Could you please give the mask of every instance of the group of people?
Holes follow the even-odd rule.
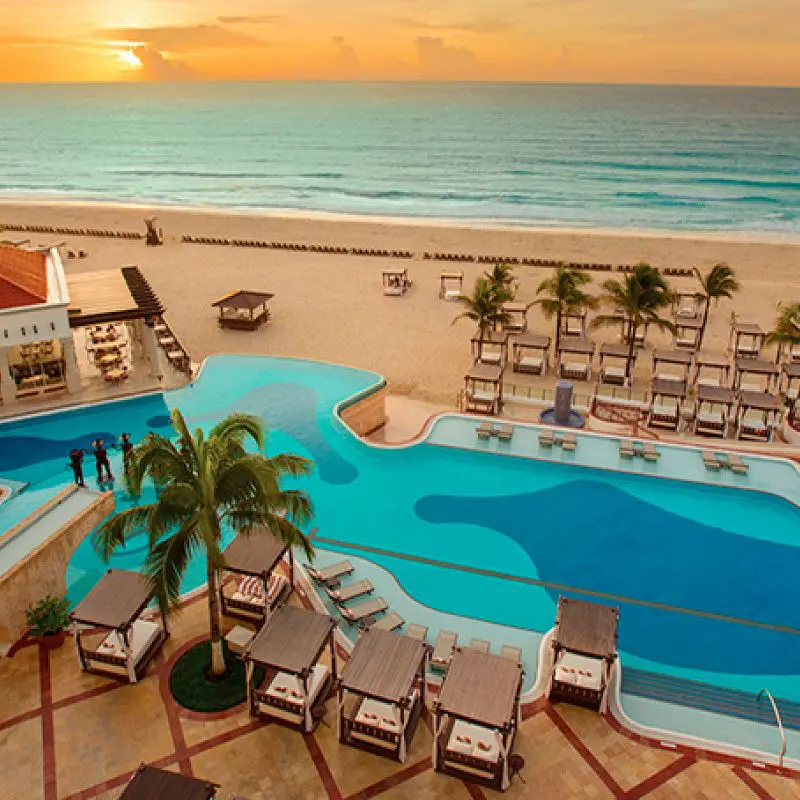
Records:
[[[97,439],[91,442],[92,450],[85,451],[80,448],[75,448],[70,451],[70,462],[69,466],[73,472],[75,483],[81,487],[85,486],[83,470],[83,463],[84,453],[95,456],[98,484],[112,483],[114,479],[111,469],[107,450],[102,439]],[[123,461],[126,471],[134,446],[130,440],[130,433],[123,433],[120,437],[119,445],[111,445],[118,448],[123,452]]]

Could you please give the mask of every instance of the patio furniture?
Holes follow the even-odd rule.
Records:
[[[778,423],[782,409],[782,405],[777,396],[764,392],[741,391],[735,414],[736,434],[738,439],[765,442],[771,441],[773,432]]]
[[[514,338],[512,345],[512,368],[514,372],[534,374],[544,376],[547,371],[551,341],[550,336],[528,333],[522,333]]]
[[[476,430],[478,439],[489,439],[494,431],[492,423],[486,421],[479,424]]]
[[[514,428],[511,424],[503,423],[505,424],[500,424],[496,430],[496,435],[500,441],[509,441],[512,439]]]
[[[697,317],[678,317],[674,320],[675,328],[675,334],[673,340],[673,346],[677,349],[692,351],[696,350],[699,345],[702,328],[702,319]]]
[[[464,400],[464,410],[491,415],[499,415],[502,405],[502,378],[503,370],[501,366],[481,363],[475,363],[465,377]]]
[[[488,331],[481,335],[477,335],[471,339],[471,353],[475,363],[496,366],[504,368],[508,359],[508,348],[509,334],[504,331]]]
[[[502,326],[505,331],[513,333],[524,333],[527,329],[528,324],[527,317],[528,306],[523,303],[516,303],[510,302],[502,305],[502,311],[507,315],[508,319]]]
[[[628,459],[634,458],[637,454],[637,451],[632,441],[625,439],[620,441],[619,449],[620,457]]]
[[[695,354],[694,365],[694,374],[692,380],[694,384],[721,387],[727,386],[730,380],[731,364],[729,359],[724,355],[701,351]]]
[[[427,640],[428,626],[412,623],[407,626],[406,634],[409,638],[416,639],[423,641]]]
[[[603,342],[600,347],[599,382],[603,384],[626,386],[630,381],[630,376],[626,371],[629,353],[629,347],[623,344]],[[631,370],[635,368],[636,352],[635,350],[631,364]],[[622,363],[606,364],[608,359]]]
[[[701,452],[703,463],[706,469],[714,471],[719,471],[722,465],[719,460],[713,452],[703,449]]]
[[[273,298],[274,294],[248,290],[239,290],[230,293],[210,304],[219,309],[218,324],[220,328],[249,331],[253,331],[269,320],[270,314],[267,308],[267,303]]]
[[[642,456],[645,461],[650,462],[657,462],[661,455],[655,444],[651,442],[644,442],[642,450]]]
[[[459,299],[463,292],[463,283],[464,273],[460,271],[458,272],[450,272],[444,271],[440,273],[440,284],[438,298],[450,301]]]
[[[570,336],[565,336],[559,341],[556,357],[556,373],[559,378],[587,381],[591,379],[591,369],[592,361],[595,350],[595,345],[593,341],[587,338]],[[566,355],[570,360],[565,360]]]
[[[728,453],[728,465],[731,470],[732,471],[737,474],[747,474],[750,466],[745,462],[742,459],[737,453]]]
[[[357,625],[361,630],[373,630],[395,631],[400,628],[405,624],[405,620],[400,615],[391,610],[374,620],[370,619],[358,622]]]
[[[685,350],[678,349],[674,350],[655,350],[652,357],[652,363],[651,378],[677,381],[688,382],[694,357],[692,353]],[[671,372],[662,372],[662,368],[666,368],[670,369],[675,368],[679,369],[680,374],[676,375]]]
[[[563,433],[560,442],[563,451],[575,451],[577,447],[577,437],[576,433],[569,431]]]
[[[407,268],[397,269],[383,270],[382,274],[383,294],[386,296],[403,296],[411,286],[413,282],[409,279]]]
[[[554,433],[551,429],[540,431],[539,436],[539,442],[540,446],[547,447],[551,447],[555,444],[555,440]]]
[[[362,621],[367,621],[386,611],[388,604],[383,597],[376,597],[358,603],[350,607],[340,606],[338,609],[342,617],[352,625]]]
[[[700,384],[696,386],[696,401],[693,424],[693,432],[697,435],[724,437],[727,431],[729,418],[734,401],[734,395],[733,390],[723,387]]]
[[[431,670],[441,672],[446,671],[451,661],[454,649],[457,643],[457,634],[447,631],[440,631],[435,642],[430,664]]]
[[[306,570],[310,577],[318,584],[324,584],[330,587],[336,587],[340,582],[341,578],[352,573],[354,569],[353,565],[347,560],[343,560],[319,569],[315,568],[310,565],[306,566]]]
[[[503,645],[500,650],[500,656],[508,659],[520,664],[522,663],[522,650],[518,647]]]
[[[681,421],[681,408],[687,394],[687,385],[685,381],[673,379],[656,378],[651,381],[650,398],[650,403],[647,420],[648,427],[654,427],[666,429],[672,431],[677,431]]]
[[[136,770],[120,796],[119,800],[211,800],[217,796],[218,785],[205,780],[185,775],[179,772],[175,772],[154,767],[143,763]]]
[[[468,647],[479,652],[488,652],[490,648],[490,643],[489,641],[477,638],[472,638],[469,643]]]
[[[363,579],[337,589],[325,587],[327,594],[335,603],[340,604],[349,602],[364,595],[374,592],[374,587],[369,580]]]
[[[238,655],[243,655],[255,635],[252,631],[237,624],[224,636],[230,651]]]
[[[735,321],[731,325],[729,344],[734,360],[742,358],[759,359],[766,335],[758,324]]]

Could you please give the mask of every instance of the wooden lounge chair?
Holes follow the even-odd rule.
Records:
[[[571,451],[575,451],[577,447],[577,435],[573,432],[565,432],[561,440],[561,444],[562,450]]]
[[[370,629],[375,629],[389,631],[393,631],[401,627],[405,624],[405,620],[400,615],[393,611],[389,611],[377,620],[366,626]]]
[[[353,565],[347,560],[342,560],[326,567],[319,569],[309,566],[307,567],[307,571],[312,580],[320,584],[324,584],[330,587],[337,586],[343,576],[351,574],[354,570]]]
[[[468,648],[474,650],[484,653],[488,653],[490,648],[490,643],[489,641],[476,638],[472,638],[470,642]]]
[[[489,439],[493,432],[493,428],[490,422],[482,422],[476,429],[478,439]]]
[[[731,453],[728,457],[729,467],[735,474],[748,474],[749,465],[741,459],[740,455]]]
[[[513,425],[509,424],[501,424],[497,429],[496,434],[499,440],[506,441],[510,441],[513,435]]]
[[[369,580],[363,579],[338,589],[333,589],[326,587],[326,591],[331,599],[338,604],[346,603],[364,595],[374,592],[374,587]]]
[[[522,663],[522,652],[520,648],[504,645],[501,648],[500,653],[501,657],[514,661],[517,663]]]
[[[363,621],[366,624],[369,619],[385,611],[388,607],[388,603],[381,597],[365,600],[349,607],[339,606],[339,610],[341,614],[346,620],[352,624],[356,624]]]
[[[408,625],[406,632],[406,635],[410,638],[422,641],[426,641],[428,632],[428,626],[414,623]]]
[[[453,655],[453,651],[457,643],[457,634],[446,631],[441,631],[437,637],[431,659],[430,663],[431,669],[442,672],[446,671],[451,661]]]
[[[621,440],[620,443],[619,452],[621,457],[629,459],[634,457],[637,455],[636,450],[633,443],[629,440]]]
[[[721,468],[722,465],[715,455],[715,454],[707,450],[702,450],[701,452],[703,463],[706,469],[717,471]]]
[[[654,462],[658,461],[660,457],[660,453],[654,443],[648,442],[643,444],[642,455],[645,461]]]
[[[544,447],[552,447],[555,443],[554,434],[552,430],[546,430],[539,433],[539,444]]]

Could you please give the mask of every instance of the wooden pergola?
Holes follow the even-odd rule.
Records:
[[[508,332],[513,333],[524,333],[528,327],[527,312],[528,308],[526,304],[509,302],[502,305],[502,309],[508,316],[508,321],[503,324],[503,329]]]
[[[444,271],[440,273],[440,283],[438,295],[439,299],[450,300],[457,300],[462,296],[464,273],[461,271]]]
[[[729,420],[734,401],[734,392],[726,387],[714,386],[699,384],[696,388],[696,403],[693,424],[693,431],[695,435],[722,437],[726,435]]]
[[[757,323],[736,322],[731,325],[730,338],[730,348],[735,360],[742,358],[759,358],[766,334]]]
[[[427,663],[432,648],[424,642],[401,634],[370,628],[358,640],[338,684],[337,699],[338,741],[381,755],[389,756],[405,763],[412,739],[425,704]]]
[[[556,373],[559,378],[578,380],[591,380],[592,362],[595,350],[595,343],[590,339],[582,337],[565,336],[559,341],[556,365]],[[564,361],[564,355],[582,357],[584,361]]]
[[[778,365],[771,361],[760,358],[744,357],[738,357],[735,363],[733,386],[734,390],[743,389],[747,391],[771,391],[773,382],[777,383],[780,373]],[[743,383],[743,377],[753,375],[765,380],[765,387]]]
[[[738,439],[766,442],[770,442],[782,410],[781,402],[775,395],[764,392],[741,391],[739,395],[735,416],[736,428],[736,435]]]
[[[479,333],[471,339],[471,352],[473,360],[477,363],[505,366],[508,359],[508,346],[509,336],[508,332],[491,330],[484,333],[482,338]]]
[[[605,342],[600,345],[599,360],[599,382],[605,384],[624,386],[629,382],[630,376],[626,374],[626,367],[629,354],[629,348],[626,344]],[[634,349],[633,357],[631,361],[631,371],[635,368],[636,353]],[[610,365],[605,362],[609,359],[616,361],[622,361],[622,365],[615,363]]]
[[[208,781],[148,765],[140,764],[118,800],[213,800],[217,795],[218,786]]]
[[[673,305],[673,313],[676,320],[687,319],[695,319],[699,318],[702,311],[704,296],[696,292],[677,292]]]
[[[652,357],[652,378],[677,379],[688,382],[693,361],[693,354],[684,350],[677,349],[673,350],[655,350]],[[675,376],[669,373],[660,373],[658,368],[662,365],[681,367],[681,376]]]
[[[664,378],[656,378],[651,381],[650,402],[647,423],[648,427],[657,427],[677,431],[680,424],[682,405],[686,398],[687,392],[687,385],[686,381]]]
[[[219,582],[220,607],[224,615],[260,626],[271,612],[291,595],[294,582],[294,556],[291,548],[265,528],[259,527],[247,533],[239,532],[223,552],[225,563]],[[289,580],[275,570],[288,555]],[[225,580],[226,573],[241,576],[239,580]]]
[[[731,364],[729,359],[724,355],[700,351],[695,354],[693,383],[700,385],[700,384],[721,386],[727,386],[730,380]],[[710,371],[716,374],[712,377],[702,374],[706,371]]]
[[[583,339],[587,334],[587,313],[585,309],[571,311],[562,315],[561,322],[560,337],[575,337]]]
[[[502,405],[502,386],[503,368],[498,365],[475,363],[465,376],[464,401],[464,410],[491,415],[499,415]]]
[[[700,336],[702,329],[702,318],[677,317],[674,321],[676,329],[673,346],[679,349],[696,350],[699,345]]]
[[[551,341],[551,336],[529,333],[525,332],[515,337],[512,342],[512,367],[514,372],[535,374],[544,376],[547,371]]]
[[[552,700],[564,700],[602,710],[611,669],[617,656],[617,647],[619,612],[618,608],[561,596],[559,600],[556,624],[552,642],[554,653],[554,665],[546,695]]]
[[[406,268],[397,268],[382,270],[382,276],[383,294],[387,296],[403,296],[408,290],[412,284]]]
[[[157,620],[145,619],[143,613],[154,597],[148,577],[137,572],[109,569],[89,593],[70,613],[79,665],[83,671],[99,673],[133,683],[140,679],[168,636],[166,622],[162,615],[154,614]]]
[[[789,362],[782,365],[781,370],[781,392],[784,396],[787,402],[795,402],[800,394],[800,362]]]
[[[222,328],[250,331],[255,330],[262,324],[269,320],[270,314],[267,308],[267,302],[273,298],[275,294],[241,289],[227,294],[210,304],[219,309],[218,325]]]
[[[519,702],[524,673],[521,664],[514,660],[468,648],[455,650],[438,695],[433,704],[434,726],[434,769],[471,782],[479,782],[502,791],[508,788],[510,781],[509,761],[520,719]]]
[[[247,647],[244,654],[248,700],[251,716],[262,716],[309,733],[313,731],[322,717],[325,703],[337,678],[337,665],[333,634],[337,626],[337,621],[328,615],[285,604],[273,613]],[[254,685],[255,667],[262,667],[266,674],[260,688]],[[331,667],[319,662],[325,648],[329,648]]]

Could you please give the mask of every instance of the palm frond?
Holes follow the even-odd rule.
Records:
[[[116,548],[124,545],[130,536],[147,530],[147,525],[154,506],[150,505],[136,506],[120,511],[107,519],[92,533],[92,544],[104,562],[108,562]]]

